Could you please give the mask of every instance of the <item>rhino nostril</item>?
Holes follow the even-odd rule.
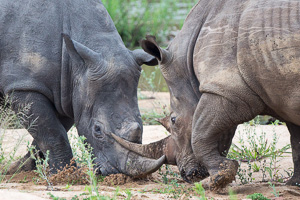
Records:
[[[102,171],[101,173],[100,167],[96,168],[95,171],[96,175],[102,175]]]
[[[191,183],[191,180],[190,179],[186,174],[185,170],[181,170],[180,172],[181,176],[184,180],[185,181],[189,183]]]

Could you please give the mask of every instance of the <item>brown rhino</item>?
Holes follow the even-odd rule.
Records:
[[[225,186],[234,180],[238,166],[237,162],[227,159],[223,153],[229,149],[237,125],[252,119],[259,114],[267,114],[285,121],[290,132],[294,167],[294,174],[287,184],[294,185],[300,182],[300,165],[300,26],[300,1],[290,0],[200,0],[193,8],[187,17],[182,29],[171,43],[167,49],[161,49],[157,44],[154,37],[148,36],[141,44],[144,50],[157,58],[160,63],[161,71],[169,87],[171,98],[171,115],[162,121],[172,135],[166,139],[147,146],[135,145],[132,149],[141,154],[157,158],[161,155],[166,154],[168,163],[177,164],[185,180],[192,180],[196,177],[203,178],[209,174],[211,178],[211,188],[215,189]],[[118,140],[124,145],[133,147],[131,144]]]

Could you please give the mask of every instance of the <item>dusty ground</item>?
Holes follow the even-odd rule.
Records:
[[[129,188],[132,194],[132,199],[171,199],[175,197],[179,199],[198,199],[195,195],[192,184],[185,183],[179,178],[177,179],[173,176],[169,176],[168,180],[177,180],[177,184],[163,184],[162,174],[156,172],[149,177],[139,180],[134,180],[122,175],[114,175],[106,178],[103,182],[99,184],[99,191],[101,195],[107,195],[114,196],[117,185],[120,189],[120,194],[119,199],[125,199],[127,196],[124,191]],[[0,199],[4,200],[25,199],[23,200],[42,199],[51,199],[47,193],[51,192],[55,196],[70,199],[76,195],[78,196],[84,192],[85,185],[72,185],[66,188],[66,184],[53,186],[53,192],[45,185],[35,184],[37,176],[34,172],[29,173],[22,173],[17,175],[7,183],[3,182],[0,186]],[[230,189],[237,195],[237,199],[246,199],[247,194],[260,193],[271,199],[275,197],[272,189],[267,182],[262,182],[262,171],[253,173],[252,178],[256,178],[250,184],[242,185],[237,176],[236,181],[222,191],[217,193],[209,191],[208,184],[208,179],[202,181],[203,185],[206,190],[206,196],[210,198],[219,199],[229,199],[228,193]],[[279,148],[289,143],[289,134],[285,126],[259,126],[255,127],[243,126],[240,125],[233,142],[237,144],[240,136],[246,138],[246,133],[254,130],[256,134],[260,134],[266,132],[269,144],[271,142],[274,132],[280,137],[277,146]],[[18,145],[19,148],[17,154],[21,155],[25,153],[27,143],[31,141],[31,136],[24,130],[8,130],[4,139],[4,148],[8,154],[16,146],[16,142],[20,136],[24,138],[22,143]],[[142,112],[148,109],[153,109],[160,113],[163,106],[169,102],[167,93],[160,93],[153,96],[157,98],[148,100],[140,100],[139,103]],[[147,143],[158,140],[166,136],[166,132],[162,126],[144,126],[144,134],[143,143]],[[280,198],[276,199],[300,199],[300,188],[296,187],[288,187],[281,183],[275,183],[276,192],[279,192]],[[291,154],[287,154],[277,163],[278,173],[285,181],[288,175],[284,170],[289,170],[293,166]],[[248,169],[248,164],[242,163],[243,169]],[[178,172],[176,167],[171,167],[171,171]],[[145,95],[153,95],[147,92]],[[80,196],[81,200],[85,196]],[[258,166],[263,163],[257,163]],[[10,178],[8,175],[6,179]],[[163,172],[166,173],[164,168]]]

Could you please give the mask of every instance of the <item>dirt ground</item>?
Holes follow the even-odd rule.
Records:
[[[158,171],[145,178],[137,180],[132,179],[123,175],[113,175],[105,178],[103,182],[99,184],[99,193],[102,195],[108,195],[112,197],[115,193],[116,188],[120,187],[120,194],[117,199],[126,199],[125,189],[130,189],[132,195],[131,199],[199,199],[193,189],[193,184],[184,183],[181,179],[174,176],[169,176],[168,180],[177,180],[176,184],[163,184],[163,178],[161,174],[166,174],[165,168],[160,172]],[[49,192],[55,196],[70,199],[76,195],[81,199],[85,197],[80,194],[84,193],[85,185],[75,185],[67,186],[67,184],[55,185],[51,190],[46,185],[36,184],[34,180],[37,174],[30,172],[24,172],[17,175],[7,183],[3,182],[0,186],[0,200],[31,200],[50,199]],[[273,182],[276,191],[280,197],[275,198],[274,189],[266,182],[262,182],[262,171],[252,173],[251,177],[256,179],[248,184],[242,185],[237,175],[235,181],[226,188],[218,192],[210,192],[208,186],[209,180],[208,178],[202,181],[203,186],[206,191],[206,197],[217,199],[229,199],[229,190],[236,194],[237,199],[247,199],[246,196],[255,193],[261,193],[265,196],[271,199],[300,199],[300,187],[289,187],[282,183],[277,183]],[[241,137],[246,139],[246,132],[253,131],[257,134],[265,132],[269,143],[271,143],[274,132],[280,137],[276,148],[282,147],[289,143],[289,134],[285,126],[250,126],[240,125],[236,133],[233,143],[237,144]],[[24,130],[8,130],[5,135],[3,147],[8,154],[15,147],[16,143],[20,137],[24,138],[22,143],[18,145],[19,147],[17,154],[23,156],[26,152],[26,146],[32,139],[30,135]],[[162,113],[161,108],[169,104],[169,97],[168,93],[142,93],[147,96],[154,96],[156,99],[145,99],[139,101],[139,105],[142,112],[149,109],[155,110]],[[143,143],[149,143],[158,140],[167,136],[166,130],[161,126],[156,125],[154,126],[144,126]],[[281,158],[277,165],[278,169],[278,173],[286,182],[288,176],[286,171],[290,171],[293,165],[291,154],[285,154],[285,157]],[[168,171],[178,172],[177,167],[172,167]],[[242,169],[248,169],[247,163],[242,163]],[[10,178],[8,175],[6,179]],[[269,177],[266,178],[267,182]]]

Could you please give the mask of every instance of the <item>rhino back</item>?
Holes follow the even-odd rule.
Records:
[[[296,114],[300,112],[300,99],[299,85],[297,81],[300,77],[300,22],[300,1],[273,0],[257,1],[253,0],[243,1],[234,1],[230,0],[224,1],[211,1],[201,0],[195,8],[191,12],[186,21],[193,21],[201,27],[195,43],[193,54],[193,65],[196,76],[200,83],[200,92],[216,93],[227,98],[231,98],[237,96],[246,102],[255,101],[255,96],[259,96],[272,110],[276,110],[279,115],[290,121],[293,118],[299,121],[300,117]],[[192,14],[209,5],[206,15],[204,16]],[[183,27],[183,32],[187,32],[190,27]]]
[[[66,68],[68,66],[62,66],[62,59],[64,65],[69,65],[69,60],[62,41],[61,33],[67,33],[73,39],[98,52],[104,49],[108,52],[118,46],[124,46],[109,15],[100,1],[96,0],[55,0],[51,1],[29,0],[25,3],[21,0],[12,1],[8,0],[1,0],[0,15],[0,93],[7,93],[16,90],[27,90],[39,92],[45,95],[53,101],[59,101],[61,93],[60,88],[62,68]]]
[[[0,45],[1,63],[0,67],[1,71],[1,80],[0,85],[2,92],[7,93],[8,91],[22,89],[42,90],[45,92],[50,93],[45,83],[50,71],[51,71],[55,78],[59,73],[59,60],[61,53],[61,40],[59,34],[61,31],[61,24],[57,23],[61,15],[57,7],[60,6],[51,1],[27,1],[25,4],[21,1],[10,1],[6,0],[1,2],[0,13]],[[53,83],[57,82],[57,79],[47,79],[53,81]]]
[[[237,43],[239,23],[241,14],[246,5],[246,1],[240,0],[234,1],[230,0],[224,1],[206,1],[200,0],[198,6],[200,8],[195,8],[194,13],[205,5],[209,5],[206,15],[198,18],[198,22],[203,21],[196,41],[193,53],[193,60],[195,73],[200,83],[200,92],[215,93],[227,97],[233,95],[237,96],[244,95],[250,95],[248,94],[243,94],[245,89],[247,86],[244,82],[239,72],[236,56],[237,54]],[[194,20],[188,18],[186,20]],[[237,85],[240,89],[236,89]]]
[[[250,2],[241,17],[239,28],[238,50],[237,59],[240,71],[244,79],[254,92],[258,94],[267,105],[279,115],[285,119],[293,122],[299,125],[300,115],[300,86],[300,12],[300,2],[291,0],[290,1],[280,0],[267,0],[269,1]]]

